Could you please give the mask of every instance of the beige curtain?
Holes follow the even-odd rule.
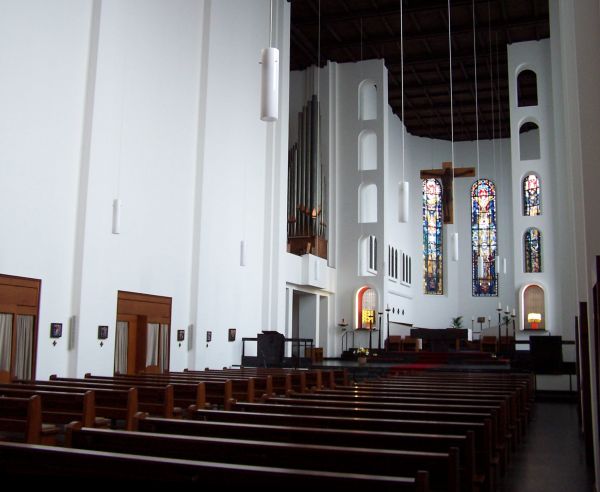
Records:
[[[169,344],[169,324],[160,324],[160,344],[161,348],[160,359],[160,364],[159,368],[161,372],[163,372],[168,369],[169,365],[169,350],[168,352]]]
[[[146,362],[146,366],[157,366],[159,362],[159,345],[160,325],[156,323],[148,323],[147,328],[147,339]]]
[[[117,321],[116,328],[115,355],[115,359],[114,372],[120,374],[127,374],[127,363],[128,341],[128,322],[124,321]]]
[[[16,379],[27,380],[32,379],[33,346],[34,332],[34,317],[30,315],[18,315],[17,318],[15,374]]]
[[[13,314],[0,313],[0,371],[10,371],[11,359],[12,329]]]

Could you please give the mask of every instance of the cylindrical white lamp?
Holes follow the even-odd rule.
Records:
[[[507,259],[505,258],[503,258],[503,267],[502,271],[504,275],[505,274],[507,273]]]
[[[118,198],[113,200],[113,204],[112,227],[112,234],[120,234],[120,216],[121,202]]]
[[[261,120],[266,121],[276,121],[278,118],[278,92],[279,70],[279,49],[270,47],[262,50],[261,55]]]
[[[401,181],[399,187],[399,203],[400,207],[399,214],[399,222],[404,223],[408,223],[409,211],[409,181]]]
[[[495,272],[498,276],[500,274],[501,260],[502,259],[498,256],[496,256],[495,259]]]
[[[453,233],[451,237],[452,253],[452,261],[458,262],[457,261],[459,260],[458,237],[458,233],[456,232],[454,233]]]
[[[246,241],[242,240],[240,242],[240,266],[246,266],[246,247],[245,242]]]
[[[477,263],[478,278],[480,279],[484,278],[484,260],[482,256],[478,256]]]

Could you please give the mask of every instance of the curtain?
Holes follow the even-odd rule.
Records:
[[[0,371],[10,371],[11,359],[12,331],[12,324],[13,316],[12,314],[0,313]]]
[[[16,379],[27,380],[32,379],[33,348],[34,330],[34,317],[30,315],[17,315],[16,348],[15,373]]]
[[[124,321],[117,321],[116,328],[115,355],[115,359],[114,372],[120,374],[127,374],[128,333],[128,322]]]
[[[146,366],[157,366],[159,362],[159,356],[158,352],[159,348],[159,339],[160,325],[156,323],[148,323],[147,328],[147,339],[146,362]]]
[[[160,337],[161,339],[160,344],[161,348],[160,357],[160,364],[159,368],[161,372],[168,370],[169,366],[169,324],[160,324]]]

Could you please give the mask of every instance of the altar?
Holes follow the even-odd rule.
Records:
[[[411,328],[410,333],[411,337],[422,339],[422,350],[436,352],[459,351],[466,343],[469,339],[469,330],[458,328],[437,329],[421,328]]]

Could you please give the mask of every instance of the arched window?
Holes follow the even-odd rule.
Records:
[[[377,118],[377,87],[374,81],[370,80],[363,80],[359,86],[359,120],[373,120]]]
[[[442,200],[442,188],[440,180],[433,178],[423,180],[423,225],[424,269],[424,294],[443,295],[443,246],[442,239],[443,229]]]
[[[541,215],[541,205],[540,182],[539,177],[533,173],[529,173],[523,180],[523,215],[528,216],[536,216]]]
[[[497,272],[495,270],[495,260],[497,253],[496,203],[495,184],[487,179],[479,179],[471,186],[471,217],[472,251],[472,296],[498,296]],[[483,276],[479,279],[478,265],[479,257],[483,257]]]
[[[358,290],[356,298],[357,320],[356,328],[376,328],[377,321],[376,317],[377,309],[377,295],[376,291],[368,286],[364,286]]]
[[[518,107],[533,106],[538,105],[537,88],[537,78],[536,73],[531,70],[527,69],[520,72],[517,77],[517,91]]]
[[[538,273],[542,272],[541,240],[541,232],[536,228],[530,228],[525,232],[524,239],[525,267],[525,273]]]
[[[359,253],[359,267],[358,276],[376,276],[378,272],[377,243],[377,238],[372,235],[365,235],[360,238],[358,243]]]
[[[519,129],[519,136],[520,158],[521,161],[528,160],[535,160],[540,159],[540,130],[538,125],[533,122],[529,121],[522,124]]]

